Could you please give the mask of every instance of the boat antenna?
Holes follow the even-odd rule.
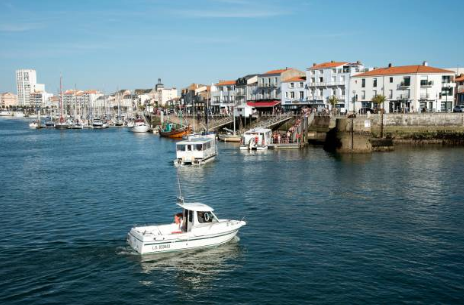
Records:
[[[177,197],[178,201],[177,199],[178,204],[180,204],[184,203],[184,197],[182,195],[182,191],[180,181],[179,174],[177,170],[176,174],[177,172],[177,179],[179,191],[179,196]]]

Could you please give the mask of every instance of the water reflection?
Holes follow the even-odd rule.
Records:
[[[241,265],[237,263],[243,252],[242,248],[238,242],[239,238],[235,237],[231,242],[218,247],[200,250],[161,254],[145,255],[137,258],[144,273],[155,275],[159,275],[159,273],[166,273],[174,275],[173,279],[179,289],[191,290],[192,289],[199,290],[207,288],[211,282],[218,278],[221,274],[231,272]],[[145,285],[153,281],[144,281]]]

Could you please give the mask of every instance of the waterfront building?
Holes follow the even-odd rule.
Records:
[[[18,101],[18,106],[30,106],[30,94],[34,91],[37,84],[37,78],[36,71],[31,69],[22,69],[16,71],[16,81]]]
[[[282,107],[287,111],[295,111],[300,109],[304,106],[309,106],[309,102],[307,98],[306,81],[306,76],[297,76],[286,80],[282,82]]]
[[[90,114],[94,114],[97,108],[99,113],[104,113],[103,108],[109,106],[104,102],[106,101],[104,95],[100,91],[94,90],[79,90],[75,89],[73,90],[67,90],[63,92],[63,104],[68,114],[74,117],[82,117],[86,116]]]
[[[178,92],[176,88],[165,88],[161,81],[161,79],[158,79],[158,83],[155,85],[155,89],[153,93],[153,97],[155,102],[157,102],[159,106],[165,107],[167,101],[174,99],[178,97]]]
[[[464,74],[460,74],[455,80],[456,84],[456,105],[464,105]]]
[[[307,95],[308,99],[308,103],[310,107],[319,109],[326,108],[330,109],[330,106],[328,102],[329,98],[336,97],[338,100],[336,107],[342,111],[346,109],[353,109],[350,105],[350,78],[355,74],[367,71],[360,61],[354,63],[346,62],[340,62],[332,61],[319,64],[314,63],[312,67],[308,68],[306,72],[306,81],[308,89]]]
[[[247,102],[254,102],[257,100],[258,86],[258,74],[251,74],[240,78],[236,80],[236,90],[235,94],[236,100],[236,105],[234,109],[234,116],[239,117],[249,117],[253,112],[254,108],[248,105]]]
[[[257,100],[248,102],[247,104],[261,112],[272,112],[276,107],[280,107],[282,99],[281,90],[281,84],[282,82],[297,76],[303,76],[306,74],[304,72],[293,68],[287,68],[283,69],[272,70],[267,72],[263,74],[259,74],[258,77]]]
[[[13,93],[9,92],[5,92],[0,94],[0,107],[6,109],[17,106],[18,104],[17,96]]]
[[[187,113],[190,114],[197,113],[195,112],[199,109],[195,109],[196,106],[199,106],[200,103],[197,102],[197,90],[199,89],[199,91],[203,91],[204,89],[200,89],[206,87],[205,85],[193,83],[189,86],[181,90],[180,107],[183,110]]]
[[[217,113],[226,114],[230,113],[235,103],[236,90],[235,92],[236,85],[236,80],[230,80],[226,81],[222,80],[217,83],[211,86],[211,109],[213,113]]]
[[[422,65],[396,66],[390,64],[385,68],[380,68],[352,76],[350,83],[356,106],[356,110],[373,108],[372,98],[377,95],[382,95],[386,97],[384,108],[387,113],[392,112],[431,112],[439,111],[444,112],[452,110],[454,98],[453,90],[455,86],[454,79],[454,72],[438,68],[430,67],[426,61]]]

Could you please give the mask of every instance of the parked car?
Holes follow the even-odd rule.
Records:
[[[453,112],[462,112],[460,113],[464,112],[464,105],[457,105],[453,108]]]

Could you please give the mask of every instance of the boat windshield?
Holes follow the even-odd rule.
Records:
[[[209,223],[218,222],[217,217],[211,212],[204,212],[198,211],[197,214],[198,222],[201,223]]]
[[[201,144],[196,144],[195,146],[195,150],[198,151],[202,151],[203,149],[202,150],[203,145]]]

